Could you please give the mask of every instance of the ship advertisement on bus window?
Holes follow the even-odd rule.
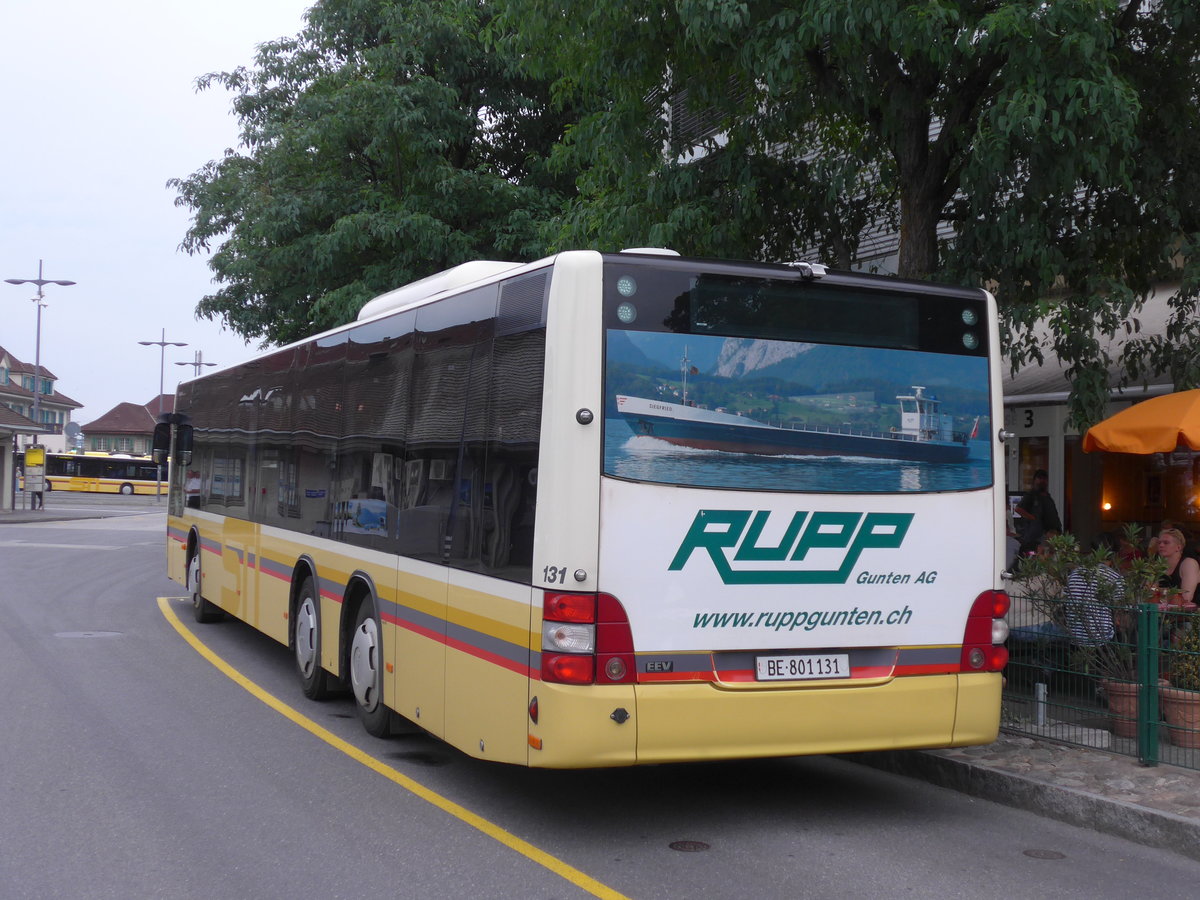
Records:
[[[827,493],[897,493],[978,489],[992,484],[988,358],[978,353],[980,313],[968,304],[940,310],[944,322],[930,322],[917,297],[842,297],[836,307],[790,286],[704,276],[693,278],[687,290],[665,298],[644,296],[635,274],[618,281],[617,326],[606,331],[606,391],[605,474],[632,480],[699,487]],[[749,319],[746,309],[773,304],[772,316],[757,319],[759,333],[748,333],[739,319]],[[832,307],[852,313],[835,319],[827,314]]]

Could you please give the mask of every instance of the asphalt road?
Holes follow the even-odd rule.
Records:
[[[0,524],[0,668],[4,759],[0,777],[0,883],[4,897],[248,897],[561,898],[622,895],[639,898],[928,897],[1194,897],[1200,863],[828,757],[577,772],[530,771],[474,761],[419,733],[379,741],[362,732],[347,700],[308,703],[295,683],[287,650],[234,621],[197,626],[180,600],[166,605],[207,648],[202,654],[182,637],[156,599],[181,594],[163,575],[164,514],[152,508],[137,516],[68,522]],[[204,653],[220,656],[240,682],[218,669]]]

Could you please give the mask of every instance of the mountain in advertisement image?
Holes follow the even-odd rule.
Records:
[[[866,376],[881,382],[919,384],[932,388],[962,385],[978,381],[979,363],[977,358],[880,349],[812,344],[783,344],[778,342],[757,340],[725,339],[714,374],[725,377],[744,378],[748,376],[771,378],[808,385],[817,393],[833,389],[848,380]]]
[[[640,332],[611,330],[608,334],[607,352],[609,361],[627,364],[640,368],[659,367],[678,372],[685,347],[691,365],[704,372],[711,372],[717,362],[723,339],[705,335],[682,335],[670,332]]]
[[[921,384],[931,388],[978,384],[979,362],[976,358],[870,348],[680,334],[612,331],[608,338],[608,360],[644,369],[659,367],[669,372],[678,372],[685,346],[689,362],[701,374],[733,379],[767,378],[807,386],[814,394],[839,389],[848,381],[868,378],[874,382],[892,384]]]

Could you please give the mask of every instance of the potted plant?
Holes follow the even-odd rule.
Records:
[[[1136,735],[1139,686],[1134,634],[1137,605],[1152,600],[1165,564],[1160,558],[1136,559],[1125,569],[1119,568],[1112,549],[1104,544],[1085,554],[1072,534],[1063,534],[1049,538],[1036,556],[1023,560],[1018,574],[1019,588],[1034,607],[1052,623],[1059,638],[1069,646],[1072,668],[1098,681],[1108,702],[1113,733],[1128,738]],[[1137,545],[1141,541],[1132,528],[1127,528],[1127,538]]]
[[[1171,743],[1180,747],[1193,748],[1200,747],[1200,616],[1191,615],[1189,624],[1179,643],[1169,651],[1171,657],[1169,685],[1162,688],[1160,693],[1163,709],[1163,714]]]

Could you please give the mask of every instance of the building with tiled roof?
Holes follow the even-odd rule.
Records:
[[[17,413],[27,421],[32,421],[34,413],[34,390],[36,381],[38,389],[38,421],[43,432],[37,439],[49,449],[59,451],[66,450],[65,427],[70,423],[72,412],[83,405],[59,392],[56,386],[56,376],[44,365],[39,368],[16,357],[0,346],[0,404]],[[18,422],[13,432],[22,436],[25,444],[33,443],[33,435],[19,430],[21,426]]]
[[[129,402],[121,403],[97,419],[82,426],[85,450],[90,451],[128,453],[132,455],[146,455],[150,454],[153,432],[159,412],[169,413],[174,411],[174,395],[164,394],[142,405]]]

